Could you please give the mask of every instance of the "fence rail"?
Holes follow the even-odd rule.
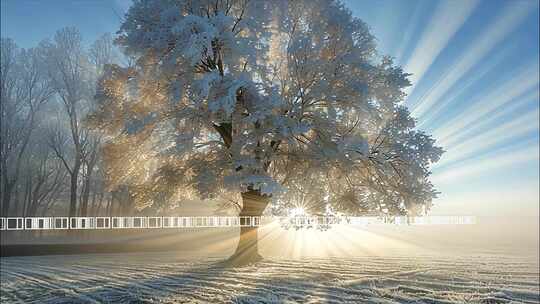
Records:
[[[277,220],[284,229],[315,228],[325,230],[337,224],[356,226],[362,226],[383,224],[406,225],[462,225],[475,224],[477,219],[473,216],[450,216],[396,217],[326,217],[318,216],[272,217],[232,217],[210,216],[199,216],[195,217],[14,217],[0,218],[0,230],[14,231],[19,230],[81,230],[94,229],[98,230],[113,229],[160,229],[183,228],[216,228],[239,227],[258,227]]]

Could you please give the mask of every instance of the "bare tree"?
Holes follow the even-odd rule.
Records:
[[[36,216],[38,213],[38,209],[46,210],[53,200],[57,200],[59,194],[63,189],[64,183],[67,173],[60,161],[55,158],[51,149],[46,145],[41,137],[34,140],[34,148],[27,159],[25,179],[25,196],[23,208],[23,215],[28,216]]]
[[[0,80],[1,102],[1,130],[2,130],[0,171],[2,172],[2,213],[7,215],[10,209],[12,193],[19,179],[21,168],[31,137],[36,125],[36,114],[53,93],[50,81],[43,70],[43,47],[27,50],[19,49],[11,39],[1,39],[1,73]]]
[[[79,212],[80,216],[86,216],[88,212],[88,207],[90,195],[92,191],[93,179],[100,157],[100,153],[102,138],[102,133],[98,130],[92,130],[88,135],[87,143],[83,158],[83,181],[80,199],[81,206]],[[108,32],[96,40],[91,46],[88,52],[88,57],[91,64],[88,73],[92,87],[94,87],[103,71],[103,67],[107,64],[114,62],[117,58],[112,36]],[[87,104],[88,110],[95,110],[94,103],[90,102]]]
[[[106,33],[96,40],[91,46],[89,50],[89,59],[96,69],[97,73],[95,75],[99,76],[102,73],[104,65],[117,61],[118,57],[115,46],[114,45],[114,41],[110,33]]]
[[[67,116],[68,120],[70,150],[71,159],[67,158],[67,151],[58,145],[61,138],[57,132],[50,143],[57,157],[61,159],[70,177],[70,197],[69,216],[75,216],[77,212],[77,203],[79,176],[83,164],[88,133],[81,125],[81,120],[85,115],[84,111],[90,95],[90,90],[87,72],[88,72],[88,61],[83,51],[81,44],[81,37],[79,31],[74,28],[65,28],[57,31],[53,43],[48,45],[48,51],[47,55],[49,66],[49,75],[54,87],[63,107],[64,112]]]
[[[63,200],[65,181],[65,176],[69,177],[69,212],[70,216],[87,215],[91,199],[94,211],[101,206],[106,194],[101,157],[102,133],[98,130],[90,130],[85,126],[84,121],[87,113],[94,110],[94,94],[97,81],[103,70],[104,65],[119,60],[111,34],[104,34],[86,50],[81,45],[81,36],[76,28],[64,28],[57,32],[52,42],[44,41],[37,48],[28,50],[21,49],[10,39],[2,39],[0,86],[1,100],[1,156],[0,167],[1,171],[0,194],[1,202],[0,211],[4,214],[18,212],[35,216],[39,210],[45,212],[57,202]],[[44,120],[41,126],[43,131],[39,136],[35,136],[35,131],[40,123],[40,118]],[[53,94],[56,98],[46,107],[42,106]],[[55,119],[57,123],[50,126],[46,120]]]
[[[83,159],[83,172],[82,170],[83,183],[81,193],[81,205],[79,214],[82,216],[86,216],[88,211],[88,205],[91,189],[94,172],[97,163],[99,158],[99,152],[101,140],[101,136],[98,134],[92,134],[91,136],[92,138],[88,140],[86,152]]]

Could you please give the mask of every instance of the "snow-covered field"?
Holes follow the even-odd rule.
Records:
[[[234,269],[220,267],[220,257],[186,257],[190,254],[168,253],[144,253],[1,258],[1,303],[326,303],[539,303],[539,265],[536,257],[489,254],[469,256],[367,256],[352,258],[307,258],[291,260],[269,258],[256,266]]]
[[[280,303],[540,303],[539,286],[539,224],[537,219],[520,219],[504,221],[500,219],[471,226],[399,226],[354,228],[337,226],[327,232],[305,231],[287,231],[268,225],[259,232],[259,248],[266,260],[256,265],[238,269],[225,268],[219,263],[234,250],[238,237],[238,231],[206,230],[195,232],[176,231],[143,237],[151,246],[163,243],[177,244],[175,251],[28,257],[9,257],[0,259],[0,303]]]

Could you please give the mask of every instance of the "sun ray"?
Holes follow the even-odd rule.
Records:
[[[462,56],[458,58],[450,71],[444,75],[442,80],[436,82],[436,87],[432,89],[430,93],[421,100],[411,105],[413,115],[418,117],[429,111],[433,106],[447,92],[483,58],[487,54],[522,22],[533,10],[536,5],[532,2],[520,2],[519,5],[508,5],[501,15],[496,17],[496,21],[483,32],[479,36],[470,47],[462,52]],[[407,70],[405,71],[414,72],[416,70]]]
[[[466,80],[463,84],[453,89],[445,94],[435,103],[431,106],[429,111],[424,112],[416,117],[418,120],[417,128],[422,129],[433,128],[433,123],[447,112],[450,105],[460,101],[467,92],[474,90],[475,87],[484,77],[493,73],[495,68],[509,58],[507,57],[516,49],[514,45],[508,45],[503,47],[486,63],[478,67],[472,75],[468,76]],[[444,80],[445,76],[444,75],[426,92],[418,99],[421,101],[439,87],[440,82]],[[450,69],[447,73],[451,71]]]
[[[421,80],[423,75],[429,68],[443,49],[446,47],[450,40],[466,21],[479,3],[479,1],[456,2],[450,1],[441,1],[436,8],[426,28],[414,50],[412,53],[413,55],[407,62],[405,66],[405,71],[413,74],[411,78],[413,86],[408,89],[410,93],[414,90],[414,86]]]
[[[408,20],[404,34],[400,36],[401,40],[398,46],[395,51],[394,55],[399,65],[405,65],[404,61],[406,52],[410,45],[414,43],[414,38],[413,38],[416,33],[415,31],[417,27],[422,16],[423,10],[423,5],[416,5],[409,20]]]
[[[503,124],[486,132],[483,132],[475,136],[469,137],[464,141],[455,145],[450,145],[447,152],[437,164],[437,166],[444,166],[460,160],[466,159],[473,155],[478,155],[489,150],[498,144],[501,144],[507,141],[529,134],[534,131],[538,131],[539,110],[536,109],[523,115],[521,115],[512,120],[509,120]]]
[[[480,96],[478,100],[471,102],[472,105],[462,112],[466,113],[449,120],[441,126],[434,130],[434,137],[444,142],[449,138],[471,127],[471,125],[478,123],[484,116],[502,108],[506,106],[517,98],[527,93],[531,90],[538,87],[539,82],[538,73],[538,62],[529,64],[518,71],[516,76],[499,87],[496,88],[486,95]]]
[[[486,116],[466,128],[455,134],[439,141],[441,145],[448,148],[461,142],[466,139],[479,134],[496,126],[499,119],[505,119],[511,116],[512,113],[517,112],[523,113],[530,109],[526,109],[533,103],[538,104],[540,97],[540,91],[534,90],[529,93],[525,94],[504,107],[492,112],[489,116]]]
[[[473,176],[477,176],[488,173],[493,173],[498,170],[521,164],[538,160],[539,148],[537,141],[535,146],[518,149],[506,149],[494,155],[487,155],[483,157],[468,160],[449,166],[434,168],[432,179],[434,184],[440,184],[466,178]]]

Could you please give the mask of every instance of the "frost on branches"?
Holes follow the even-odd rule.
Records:
[[[415,125],[407,110],[398,104],[404,97],[403,89],[409,85],[406,74],[387,57],[376,54],[375,40],[365,23],[355,17],[338,1],[312,0],[296,1],[217,0],[195,1],[164,0],[148,1],[139,0],[129,9],[116,42],[135,63],[128,67],[109,65],[100,83],[97,95],[101,108],[90,117],[93,125],[108,132],[109,137],[105,152],[112,187],[128,185],[138,206],[142,208],[152,204],[168,204],[194,197],[209,199],[239,198],[241,193],[253,192],[273,200],[274,205],[286,208],[300,199],[310,203],[319,213],[329,208],[349,214],[385,213],[404,214],[417,211],[419,206],[429,207],[436,193],[429,179],[430,165],[438,160],[443,152],[430,136],[414,129]]]

